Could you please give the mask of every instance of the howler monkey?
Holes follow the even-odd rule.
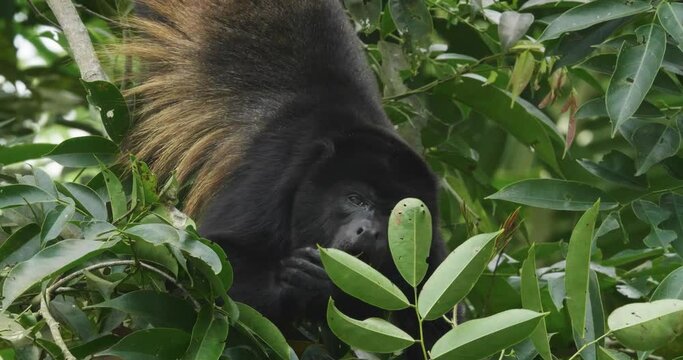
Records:
[[[323,320],[325,305],[334,289],[321,266],[316,245],[339,248],[363,258],[398,283],[402,283],[392,263],[387,244],[387,222],[391,208],[403,197],[418,197],[426,203],[433,216],[434,239],[429,261],[432,270],[444,257],[444,247],[438,233],[437,182],[424,161],[399,137],[383,111],[377,85],[358,40],[338,0],[143,0],[141,6],[146,14],[133,21],[140,35],[124,47],[141,61],[143,78],[132,92],[138,100],[138,120],[123,148],[149,163],[156,173],[166,175],[177,169],[178,180],[191,184],[183,209],[198,220],[200,234],[223,246],[234,269],[235,281],[230,293],[234,299],[251,305],[283,328],[295,320]],[[359,308],[347,304],[351,314]]]

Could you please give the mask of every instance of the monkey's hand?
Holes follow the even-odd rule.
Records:
[[[292,298],[312,300],[314,298],[326,300],[330,296],[333,286],[322,265],[318,250],[313,247],[303,247],[295,250],[286,258],[281,261],[281,272],[277,275],[286,294]]]

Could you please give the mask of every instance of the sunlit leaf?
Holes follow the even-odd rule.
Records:
[[[388,229],[388,238],[390,251],[395,264],[403,278],[414,287],[421,282],[427,272],[428,266],[427,259],[431,247],[432,237],[432,219],[428,208],[421,200],[413,198],[408,198],[400,201],[391,212]]]
[[[410,305],[409,301],[399,288],[381,273],[359,259],[340,250],[320,248],[320,256],[326,272],[334,284],[338,286],[341,290],[369,304],[388,310],[398,310],[406,308]]]
[[[361,321],[350,318],[339,311],[334,305],[334,301],[331,298],[328,303],[327,312],[327,323],[334,334],[340,339],[351,346],[367,351],[377,353],[392,353],[406,348],[416,342],[413,338],[402,330],[393,325],[387,321],[379,318],[372,318]]]
[[[515,11],[506,11],[502,13],[498,27],[498,34],[501,44],[502,50],[507,50],[510,48],[519,40],[524,36],[534,20],[534,15],[527,13],[519,13]]]
[[[542,35],[540,36],[539,41],[544,41],[553,39],[558,37],[564,33],[584,29],[590,26],[607,21],[641,13],[652,8],[648,2],[642,1],[625,2],[620,0],[601,0],[587,3],[573,8],[563,13],[549,24]]]
[[[621,343],[629,348],[642,351],[655,350],[665,345],[683,333],[683,300],[671,299],[657,300],[650,303],[636,303],[628,304],[618,308],[611,313],[608,319],[609,328]]]
[[[591,244],[593,237],[593,233],[601,202],[598,200],[591,208],[584,213],[577,223],[571,235],[567,256],[565,275],[565,284],[567,300],[567,306],[574,331],[579,337],[583,337],[585,332],[586,316],[586,308],[588,295],[591,248]]]
[[[608,210],[616,207],[618,204],[610,199],[605,193],[598,189],[583,183],[556,179],[528,179],[507,186],[495,193],[487,197],[486,199],[503,200],[525,205],[549,209],[571,211],[583,211],[589,209],[594,204],[596,200],[601,199],[601,210]]]

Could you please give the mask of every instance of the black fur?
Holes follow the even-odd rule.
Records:
[[[383,111],[377,84],[356,36],[338,0],[225,0],[225,10],[205,14],[209,29],[203,29],[207,42],[199,55],[207,88],[224,90],[231,98],[229,112],[245,121],[253,121],[258,129],[238,167],[227,176],[224,185],[205,207],[199,222],[201,234],[224,247],[234,269],[235,281],[230,293],[235,300],[250,304],[285,330],[296,320],[323,321],[327,299],[332,295],[342,310],[353,316],[377,315],[370,309],[340,294],[332,285],[322,269],[316,245],[341,248],[355,254],[384,272],[397,284],[404,284],[393,265],[388,249],[386,232],[389,213],[396,202],[406,197],[418,197],[427,204],[433,216],[434,240],[429,260],[431,272],[445,257],[445,248],[438,233],[437,184],[425,162],[397,135]],[[397,314],[396,321],[416,335],[413,309]]]

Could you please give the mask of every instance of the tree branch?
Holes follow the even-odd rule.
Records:
[[[88,81],[102,80],[106,81],[107,77],[102,68],[98,59],[86,28],[80,19],[75,7],[70,0],[46,0],[47,4],[51,8],[65,35],[75,61],[80,71],[83,80]]]

